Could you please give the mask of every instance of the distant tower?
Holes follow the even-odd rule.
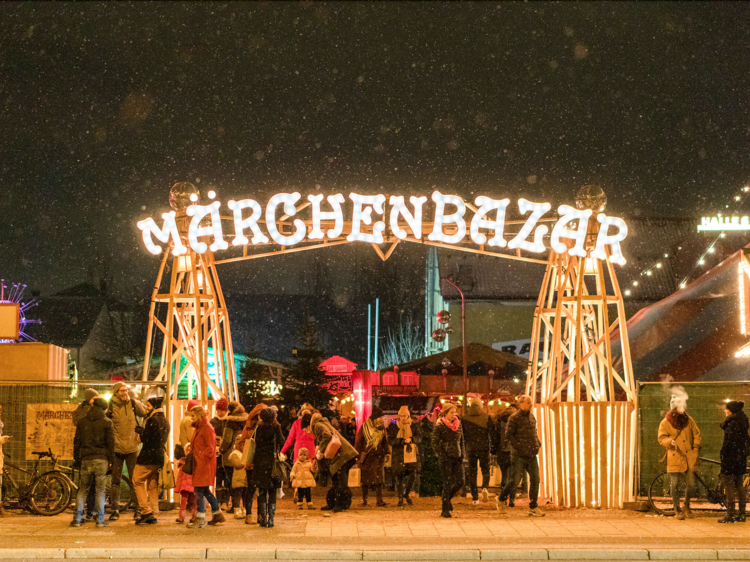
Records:
[[[178,230],[188,252],[174,257],[169,248],[165,250],[152,296],[143,375],[143,380],[147,380],[152,357],[161,350],[160,366],[156,381],[168,381],[168,401],[196,398],[204,403],[224,397],[231,400],[237,399],[237,384],[228,315],[214,261],[213,253],[210,249],[202,254],[195,252],[187,242],[187,233],[190,220],[185,211],[190,204],[198,201],[200,194],[195,186],[187,182],[174,184],[170,193],[170,204],[175,211]],[[169,277],[169,284],[164,278],[165,271]]]
[[[445,304],[440,291],[440,277],[438,265],[437,248],[429,246],[426,264],[425,313],[425,356],[429,356],[435,354],[448,350],[448,335],[443,342],[438,343],[432,339],[433,330],[444,327],[437,320],[437,313],[445,308]]]
[[[632,501],[636,427],[635,390],[623,299],[607,247],[607,259],[584,258],[550,251],[547,268],[535,311],[531,342],[543,341],[542,347],[532,346],[526,391],[535,401],[541,441],[540,466],[543,472],[543,495],[551,498],[556,505],[610,508],[622,507],[624,502]],[[593,213],[589,220],[585,247],[588,257],[594,248],[600,224],[595,217],[606,207],[606,195],[599,187],[585,186],[577,193],[576,204],[579,209],[591,209]],[[613,365],[612,343],[619,339],[620,371]]]

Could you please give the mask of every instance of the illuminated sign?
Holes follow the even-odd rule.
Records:
[[[750,216],[723,216],[719,215],[714,217],[702,217],[701,224],[697,226],[698,231],[739,231],[750,230]]]
[[[517,234],[506,240],[504,231],[510,200],[478,196],[472,206],[456,195],[447,195],[436,191],[430,195],[435,207],[431,223],[423,223],[423,207],[428,197],[410,197],[408,205],[403,196],[390,196],[386,206],[386,195],[349,194],[352,209],[350,222],[345,222],[342,205],[346,200],[342,194],[325,197],[327,210],[322,210],[324,195],[308,195],[307,202],[297,207],[302,195],[298,193],[279,193],[270,198],[264,212],[260,204],[252,199],[227,202],[232,217],[221,217],[219,200],[206,205],[193,204],[186,208],[186,215],[191,218],[186,239],[180,236],[175,212],[164,213],[161,229],[151,217],[137,222],[145,245],[152,254],[160,254],[163,248],[154,242],[154,238],[163,244],[173,241],[173,255],[187,253],[187,244],[197,253],[227,249],[230,245],[224,238],[222,219],[233,221],[233,246],[275,243],[287,247],[303,242],[323,239],[383,244],[387,220],[390,231],[400,240],[407,238],[410,230],[414,240],[423,240],[423,235],[430,241],[451,244],[465,243],[467,236],[473,244],[503,247],[537,253],[545,252],[544,236],[550,234],[550,246],[557,253],[585,257],[588,222],[594,212],[561,205],[557,210],[559,217],[551,228],[538,222],[552,209],[550,203],[536,203],[520,198],[517,203],[521,216],[528,215]],[[600,260],[606,258],[605,246],[611,246],[611,262],[623,265],[625,261],[620,246],[629,231],[623,219],[599,213],[595,219],[601,224],[591,256]],[[310,209],[311,219],[302,221],[297,214],[306,208]],[[467,217],[467,209],[474,212],[473,217]],[[209,238],[210,245],[199,238]],[[249,240],[244,232],[253,233]]]

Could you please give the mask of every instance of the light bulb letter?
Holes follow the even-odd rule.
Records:
[[[487,243],[491,246],[496,246],[505,247],[507,243],[503,237],[506,209],[510,201],[509,199],[495,200],[484,196],[480,196],[475,199],[475,204],[479,207],[471,222],[470,229],[470,236],[475,243],[481,245],[487,242],[487,237],[482,233],[478,232],[480,228],[488,229],[494,231],[494,235]],[[497,212],[495,221],[485,220],[484,217],[493,210]]]
[[[268,243],[269,239],[262,232],[257,222],[262,214],[261,206],[255,201],[250,199],[246,199],[238,202],[233,200],[228,201],[228,207],[233,211],[235,231],[235,237],[232,243],[235,246],[248,244],[248,239],[244,234],[245,229],[250,228],[253,233],[252,244]],[[250,216],[246,218],[242,219],[242,210],[249,207],[252,211]]]
[[[428,237],[430,240],[439,241],[450,244],[454,244],[460,242],[464,237],[466,233],[466,225],[463,217],[465,213],[465,203],[460,197],[453,195],[443,195],[439,191],[435,191],[431,196],[436,205],[435,216],[433,230]],[[447,224],[456,224],[456,232],[450,236],[443,233],[443,226]],[[445,204],[455,205],[457,211],[448,215],[445,214]]]
[[[412,231],[416,239],[421,239],[422,235],[422,208],[427,199],[426,197],[410,197],[410,201],[414,207],[414,214],[411,213],[405,205],[403,196],[391,196],[389,202],[391,206],[390,221],[390,225],[391,229],[398,238],[404,240],[407,236],[407,232],[400,227],[398,223],[400,214],[402,216]]]
[[[176,214],[174,211],[161,215],[164,221],[163,226],[160,230],[151,216],[137,223],[138,228],[142,231],[142,237],[145,245],[152,254],[157,255],[161,253],[162,248],[154,243],[152,236],[154,236],[163,243],[167,244],[171,236],[174,241],[173,255],[177,255],[184,254],[187,250],[180,237],[175,218]]]
[[[619,265],[624,265],[626,262],[621,250],[620,242],[625,239],[628,233],[628,228],[625,222],[621,218],[613,217],[608,217],[601,212],[596,218],[602,225],[598,235],[595,250],[591,251],[591,256],[597,259],[604,260],[608,257],[604,249],[607,244],[611,245],[611,261]],[[614,226],[618,228],[618,232],[612,235],[608,235],[609,226]]]
[[[289,236],[284,236],[279,232],[276,222],[276,208],[281,204],[283,204],[284,213],[290,217],[295,215],[297,211],[295,205],[300,198],[300,194],[297,192],[291,194],[285,193],[277,194],[271,197],[266,208],[266,226],[271,237],[276,243],[285,246],[290,246],[298,243],[305,237],[306,231],[305,223],[297,218],[294,221],[295,230],[293,235]]]
[[[321,212],[320,205],[324,195],[321,194],[317,195],[308,195],[308,199],[312,205],[312,228],[308,235],[308,239],[321,239],[325,237],[321,228],[321,220],[334,220],[334,228],[328,230],[327,233],[328,238],[334,239],[340,236],[343,230],[343,216],[341,204],[345,202],[345,197],[341,194],[337,194],[332,196],[328,196],[327,200],[333,209],[331,212]]]
[[[363,196],[351,192],[350,197],[354,204],[351,232],[346,239],[352,241],[361,241],[371,243],[380,244],[384,242],[382,234],[385,228],[385,223],[380,221],[373,223],[373,234],[361,233],[361,226],[363,223],[367,225],[372,224],[372,219],[371,214],[373,210],[377,213],[382,215],[384,211],[385,196],[381,194],[374,196]]]
[[[521,198],[519,201],[519,209],[522,214],[527,214],[530,210],[531,214],[519,232],[518,235],[508,242],[508,248],[513,249],[519,248],[527,251],[539,253],[544,251],[545,247],[543,241],[543,237],[548,231],[547,225],[540,225],[534,230],[534,228],[541,217],[550,210],[552,204],[546,203],[534,203]],[[534,231],[533,242],[529,242],[527,238],[532,233],[532,229]]]
[[[220,214],[219,215],[220,202],[216,201],[206,206],[198,205],[190,205],[186,210],[187,215],[193,217],[188,230],[188,239],[191,247],[198,253],[205,253],[208,247],[204,242],[199,241],[198,237],[203,236],[214,236],[214,241],[209,248],[213,251],[228,248],[228,244],[223,238]],[[207,214],[211,217],[211,226],[200,227],[200,223]]]
[[[551,235],[551,246],[554,251],[559,254],[564,254],[567,250],[570,255],[585,257],[586,255],[585,244],[589,219],[593,211],[591,210],[579,210],[567,205],[562,205],[558,208],[558,212],[561,216],[553,228]],[[575,240],[575,246],[569,250],[565,244],[560,241],[560,238],[569,238]],[[578,219],[578,225],[575,231],[565,228],[569,223]]]

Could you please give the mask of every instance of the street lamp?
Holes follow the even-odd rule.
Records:
[[[452,285],[457,290],[461,296],[462,302],[462,352],[463,374],[463,402],[462,415],[465,415],[466,406],[468,401],[467,392],[468,392],[467,385],[467,352],[465,339],[465,304],[464,295],[458,286],[446,278],[442,278],[441,281],[446,281]]]

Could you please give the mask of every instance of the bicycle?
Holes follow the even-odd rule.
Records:
[[[72,481],[61,469],[56,458],[50,449],[46,452],[31,452],[38,457],[31,472],[6,461],[3,470],[3,501],[7,501],[11,504],[15,503],[20,507],[38,515],[51,516],[62,513],[71,503],[72,491],[75,485]],[[8,467],[30,476],[28,484],[24,486],[16,481],[9,472]],[[53,469],[40,474],[39,466],[45,457],[49,457],[53,464]]]
[[[671,491],[671,474],[665,471],[656,475],[650,483],[648,491],[648,497],[651,508],[658,514],[668,516],[675,515]],[[714,487],[708,485],[698,472],[695,472],[696,488],[694,496],[696,504],[703,496],[709,504],[714,504],[721,508],[725,508],[725,490],[720,481]],[[679,480],[678,486],[683,498],[686,484],[685,474],[679,473]],[[750,490],[750,468],[743,478],[743,485]],[[701,461],[717,465],[722,464],[715,460],[699,457]]]

